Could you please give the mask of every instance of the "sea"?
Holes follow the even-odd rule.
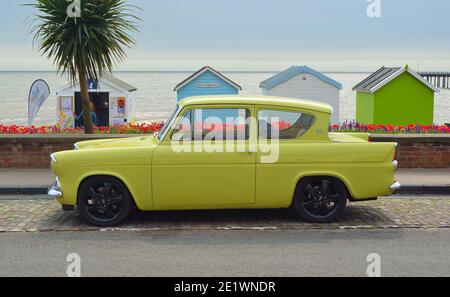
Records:
[[[44,125],[53,125],[56,121],[56,90],[68,84],[68,79],[53,72],[0,72],[0,124],[7,125],[27,125],[27,103],[30,86],[37,79],[43,79],[50,85],[51,95],[41,109],[33,125],[37,126]],[[114,72],[115,76],[138,88],[134,95],[136,100],[135,111],[138,122],[147,122],[164,120],[169,116],[176,106],[176,94],[173,89],[177,84],[193,73],[191,72]],[[355,85],[369,75],[369,73],[347,73],[338,72],[334,73],[324,73],[343,84],[340,101],[341,107],[340,122],[354,120],[356,111],[356,94],[351,90]],[[243,87],[242,95],[261,95],[259,83],[275,74],[275,72],[224,72],[223,74]],[[450,122],[450,90],[443,90],[435,96],[435,123],[442,124]]]

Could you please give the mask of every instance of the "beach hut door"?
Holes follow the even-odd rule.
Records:
[[[109,92],[89,92],[90,100],[94,106],[94,111],[96,115],[96,123],[93,123],[99,126],[108,126],[110,121],[109,108]],[[79,116],[81,116],[83,111],[81,99],[81,93],[76,91],[75,96],[75,114],[77,115],[78,119],[75,124],[78,128],[83,126],[83,119]]]

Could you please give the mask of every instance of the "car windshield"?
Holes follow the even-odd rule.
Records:
[[[172,123],[175,119],[180,110],[180,106],[178,105],[176,109],[169,118],[164,124],[161,130],[155,132],[154,136],[160,141],[164,138],[166,133],[170,130],[170,127]]]

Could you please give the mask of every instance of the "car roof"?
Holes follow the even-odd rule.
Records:
[[[265,96],[253,96],[231,95],[215,95],[213,96],[204,96],[188,97],[179,102],[181,107],[196,105],[212,105],[231,104],[254,105],[269,105],[274,106],[294,108],[311,110],[331,114],[333,110],[331,105],[315,101],[285,97]]]

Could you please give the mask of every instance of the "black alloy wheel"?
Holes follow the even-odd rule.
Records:
[[[105,177],[98,176],[89,179],[82,184],[79,191],[78,202],[77,204],[81,215],[89,224],[102,227],[113,226],[117,225],[124,221],[129,215],[131,211],[131,196],[127,188],[119,181],[113,177],[103,176]]]
[[[296,192],[293,207],[300,216],[300,217],[306,221],[316,223],[325,223],[332,222],[343,213],[346,206],[348,197],[345,185],[337,179],[329,177],[309,177],[301,181],[298,186]]]

